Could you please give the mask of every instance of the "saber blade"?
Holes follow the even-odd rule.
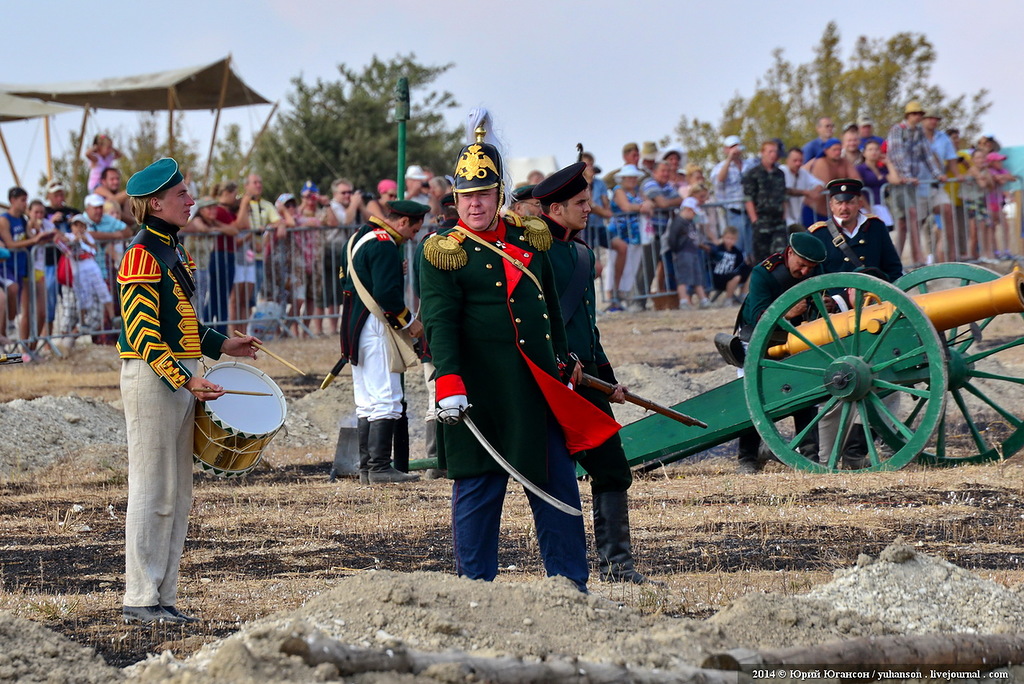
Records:
[[[503,458],[484,436],[465,411],[462,416],[463,421],[474,436],[495,461],[514,479],[528,490],[557,509],[565,513],[576,516],[582,516],[582,511],[575,508],[559,500],[541,489],[516,470],[507,460]]]

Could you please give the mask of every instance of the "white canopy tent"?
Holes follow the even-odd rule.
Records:
[[[0,123],[44,117],[76,110],[71,107],[43,102],[39,100],[16,96],[9,93],[0,91]],[[0,129],[0,143],[2,147],[13,177],[16,184],[20,186],[21,182],[18,176],[5,139]]]
[[[174,144],[174,111],[179,110],[217,110],[207,163],[207,176],[222,108],[231,107],[270,104],[268,100],[248,86],[232,68],[230,55],[210,64],[140,75],[71,82],[20,85],[0,84],[0,90],[19,96],[37,98],[46,102],[85,107],[82,128],[84,132],[89,108],[137,111],[168,111],[168,142],[172,151]],[[267,120],[267,124],[276,109],[276,105]]]

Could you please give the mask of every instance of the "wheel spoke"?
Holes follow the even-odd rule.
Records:
[[[965,362],[969,364],[981,360],[1005,350],[1024,344],[1024,337],[1021,337],[1009,342],[991,348],[973,355],[964,357]]]
[[[913,425],[917,417],[926,406],[926,400],[916,400],[915,398],[914,406],[908,415],[906,421],[905,421],[907,425]],[[923,398],[927,400],[927,397]]]
[[[838,422],[838,427],[832,447],[827,460],[827,467],[833,471],[836,467],[843,444],[845,442],[846,424],[848,420],[850,411],[850,406],[849,402],[843,402],[840,411],[840,416]]]
[[[818,399],[829,394],[823,386],[816,386],[806,391],[771,403],[765,402],[764,405],[766,412],[771,413],[782,410],[786,410],[792,405],[798,403],[803,403],[809,399]]]
[[[808,423],[787,445],[791,450],[795,451],[799,445],[810,431],[818,425],[827,412],[831,410],[839,400],[838,397],[833,396],[825,404],[821,406],[816,414]]]
[[[763,358],[758,361],[759,365],[764,368],[783,370],[787,372],[797,372],[821,375],[823,369],[819,366],[807,366],[795,364],[790,359],[795,357],[789,357],[784,360],[779,360],[768,358]]]
[[[838,333],[830,316],[826,311],[822,317],[834,341],[841,355],[846,355],[846,344]],[[816,292],[812,296],[820,311],[826,309],[820,292]],[[852,337],[856,338],[856,333]],[[854,328],[855,332],[858,329]]]
[[[903,315],[896,309],[885,323],[872,343],[862,356],[866,360],[870,361],[889,333],[894,328],[896,323]]]
[[[960,409],[966,422],[979,453],[986,451],[989,447],[982,436],[970,414],[962,395],[958,389],[951,393],[955,402]]]
[[[946,415],[944,412],[940,419],[938,427],[935,449],[935,454],[938,458],[942,459],[946,458]]]
[[[963,389],[965,389],[985,403],[998,413],[1017,430],[1024,426],[1024,422],[1020,419],[988,397],[988,396],[972,383],[968,382],[963,385]],[[969,419],[969,415],[965,409],[965,419]]]
[[[867,395],[867,399],[872,405],[876,412],[891,425],[891,429],[894,429],[902,435],[904,439],[909,441],[914,435],[914,431],[901,421],[878,396],[872,393]]]
[[[1024,378],[1020,378],[1008,376],[982,371],[975,370],[970,373],[971,378],[980,378],[1008,382],[1018,384],[1024,384]]]
[[[917,397],[926,398],[930,396],[931,392],[926,388],[923,389],[912,386],[905,386],[878,379],[875,379],[873,383],[875,387],[892,390],[893,391],[906,393]]]
[[[790,334],[795,336],[807,345],[809,349],[817,352],[823,355],[829,361],[833,360],[835,356],[827,352],[820,346],[809,339],[801,332],[789,321],[781,317],[777,324],[785,331]]]
[[[871,367],[871,371],[876,374],[898,363],[904,362],[911,359],[915,356],[920,355],[924,355],[926,361],[927,351],[923,344],[907,352],[902,353],[898,356],[879,363]]]
[[[854,299],[854,330],[859,332],[861,328],[861,324],[864,301],[864,291],[860,289],[856,289]],[[860,349],[860,335],[856,334],[853,337],[851,353],[858,356]]]
[[[880,464],[880,458],[875,445],[871,430],[869,428],[870,422],[868,418],[865,402],[859,400],[857,407],[861,420],[861,427],[865,433],[865,441],[867,445],[869,458],[872,465],[876,466]],[[857,425],[854,425],[853,429],[857,429]]]

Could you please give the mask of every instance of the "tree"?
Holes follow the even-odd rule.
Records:
[[[390,115],[396,83],[403,76],[408,79],[411,97],[411,118],[407,126],[407,163],[430,167],[437,173],[447,172],[460,149],[461,131],[447,128],[443,116],[444,111],[458,106],[450,92],[427,91],[427,87],[454,65],[426,66],[416,63],[414,53],[385,62],[375,57],[361,72],[339,64],[340,80],[306,83],[300,76],[292,80],[294,91],[287,96],[291,109],[278,116],[271,129],[258,145],[252,170],[263,174],[265,185],[277,191],[296,193],[306,179],[311,179],[323,189],[334,179],[343,176],[353,181],[357,188],[372,191],[381,178],[395,178],[397,170],[397,126]]]
[[[764,139],[779,138],[789,147],[803,144],[816,136],[815,125],[820,117],[829,116],[835,121],[837,137],[844,125],[864,114],[875,121],[875,135],[885,136],[889,127],[902,119],[905,103],[916,99],[929,110],[943,115],[943,126],[959,128],[964,138],[969,140],[980,134],[980,119],[991,107],[987,90],[952,96],[931,81],[931,70],[938,55],[924,34],[903,32],[886,39],[861,36],[856,40],[850,57],[844,61],[841,56],[841,38],[836,23],[830,22],[825,29],[812,62],[796,66],[785,59],[781,47],[772,52],[772,65],[756,83],[754,92],[749,98],[736,94],[726,105],[718,125],[683,116],[675,131],[694,162],[706,164],[717,160],[721,154],[721,140],[725,135],[738,134],[748,149],[757,150]]]

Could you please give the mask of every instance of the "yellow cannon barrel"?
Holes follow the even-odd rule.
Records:
[[[994,281],[916,295],[912,298],[939,331],[946,330],[1000,314],[1024,312],[1024,274],[1018,268],[1014,271]],[[894,312],[894,304],[882,303],[865,307],[861,310],[860,329],[873,334],[879,332],[884,324]],[[834,341],[825,318],[798,325],[799,332],[816,345],[824,345]],[[767,356],[778,359],[807,350],[809,346],[796,335],[790,334],[786,342],[769,348]],[[855,311],[831,314],[829,318],[839,337],[845,337],[855,333]]]

